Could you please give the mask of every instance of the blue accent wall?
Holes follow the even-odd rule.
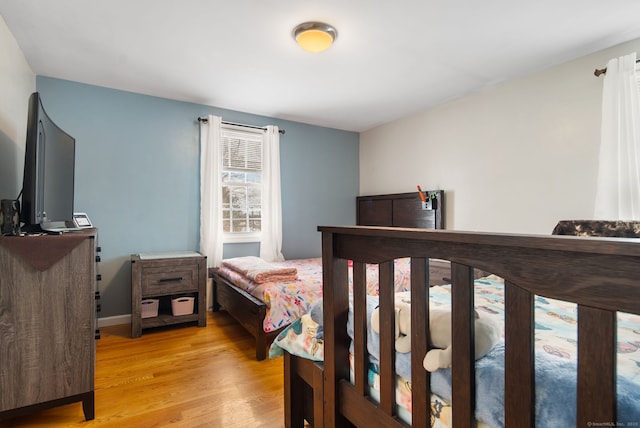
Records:
[[[130,255],[143,252],[199,250],[199,128],[197,117],[215,113],[227,121],[261,126],[272,124],[287,130],[280,138],[283,215],[283,253],[286,259],[321,256],[321,242],[317,225],[355,225],[355,199],[359,191],[359,134],[276,119],[202,105],[182,102],[40,76],[35,81],[46,111],[59,126],[76,138],[75,211],[86,212],[99,231],[99,243],[103,250],[99,270],[103,278],[99,285],[102,297],[102,317],[131,314]],[[254,244],[225,245],[224,256],[257,255],[258,246]]]

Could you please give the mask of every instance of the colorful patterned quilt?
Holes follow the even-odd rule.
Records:
[[[270,282],[259,284],[231,269],[223,266],[216,270],[219,275],[264,302],[267,306],[267,312],[263,326],[265,332],[275,331],[289,324],[309,311],[312,304],[322,297],[322,258],[317,258],[291,260],[280,262],[271,262],[274,266],[284,268],[297,268],[298,280],[286,282]],[[405,291],[410,289],[410,259],[397,259],[394,266],[395,276],[395,291]],[[367,265],[367,285],[368,293],[372,295],[378,295],[377,273],[377,265]]]
[[[560,372],[574,369],[577,352],[576,305],[538,296],[535,300],[535,332],[536,366],[543,375],[554,380]],[[619,415],[629,422],[640,422],[640,335],[640,316],[619,312],[617,321],[618,329],[617,360],[619,401],[618,405]],[[323,360],[323,340],[317,336],[318,324],[308,315],[306,315],[279,334],[271,347],[270,357],[278,357],[283,351],[314,360]],[[475,281],[475,306],[482,316],[489,316],[504,326],[504,285],[501,278],[492,275]],[[450,370],[439,370],[432,375],[432,390],[440,394],[434,394],[431,401],[433,418],[438,426],[449,426],[451,411],[449,404],[450,384]],[[396,354],[396,371],[399,375],[396,391],[396,401],[399,407],[399,415],[410,422],[411,400],[410,364],[408,354]],[[494,388],[489,386],[483,394],[479,385],[476,416],[479,422],[494,426],[501,426],[501,409],[494,404],[488,404],[488,397]],[[496,377],[494,367],[503,365],[504,346],[501,342],[485,357],[476,362],[476,372],[480,383],[485,372],[490,379]],[[450,307],[450,285],[434,287],[430,289],[430,304],[437,307]],[[540,400],[547,407],[539,410],[541,414],[552,411],[575,421],[575,406],[558,404],[546,398]],[[373,396],[377,395],[378,375],[374,348],[369,371],[369,381]],[[567,388],[567,395],[575,394],[575,381],[557,385],[553,389]],[[409,293],[396,293],[396,299],[409,300]],[[376,307],[374,300],[367,305]],[[538,386],[543,381],[537,378]],[[621,394],[626,394],[621,403]],[[370,337],[369,343],[376,341]],[[625,415],[619,414],[624,409]]]

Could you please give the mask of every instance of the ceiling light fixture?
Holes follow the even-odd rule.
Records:
[[[293,36],[300,47],[309,52],[322,52],[330,47],[337,37],[337,32],[335,28],[327,24],[319,22],[305,22],[295,27],[293,31]]]

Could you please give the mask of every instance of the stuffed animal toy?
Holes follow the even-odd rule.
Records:
[[[312,305],[309,313],[311,318],[314,322],[318,324],[316,338],[323,339],[323,305],[322,298]]]
[[[447,368],[451,366],[452,355],[451,338],[451,311],[447,309],[434,308],[430,308],[429,323],[431,342],[434,348],[427,352],[423,360],[423,366],[428,372],[433,372],[441,368]],[[499,324],[487,317],[480,317],[477,311],[474,311],[475,319],[475,359],[479,359],[485,355],[499,342],[501,333]],[[411,351],[411,340],[410,305],[404,301],[395,302],[395,348],[397,352],[406,353]],[[379,307],[373,311],[371,318],[371,328],[379,334]]]
[[[397,301],[394,308],[395,316],[395,348],[397,352],[406,353],[411,351],[411,318],[410,305],[402,301]],[[379,333],[379,308],[377,308],[372,312],[371,321],[371,327],[375,332]]]
[[[430,319],[430,337],[434,348],[427,352],[423,360],[423,365],[426,370],[430,372],[434,372],[440,368],[446,368],[451,367],[452,356],[451,337],[451,311],[437,308],[431,308],[429,317]],[[494,321],[488,317],[480,317],[477,311],[474,311],[475,315],[475,359],[479,359],[488,353],[498,342],[501,334],[499,325]]]
[[[310,338],[316,338],[319,325],[313,320],[309,314],[304,314],[301,318],[301,326],[302,324],[301,334]]]
[[[309,314],[304,314],[300,319],[302,324],[301,333],[302,339],[304,343],[304,347],[311,356],[316,356],[322,345],[323,341],[322,339],[317,337],[317,333],[319,328],[319,324],[315,322]]]

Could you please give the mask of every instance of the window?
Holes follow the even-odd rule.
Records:
[[[261,232],[262,210],[262,195],[263,163],[262,155],[263,131],[240,128],[230,125],[222,125],[222,175],[221,179],[222,193],[222,212],[223,230],[225,234],[225,242],[252,242],[259,241]]]

